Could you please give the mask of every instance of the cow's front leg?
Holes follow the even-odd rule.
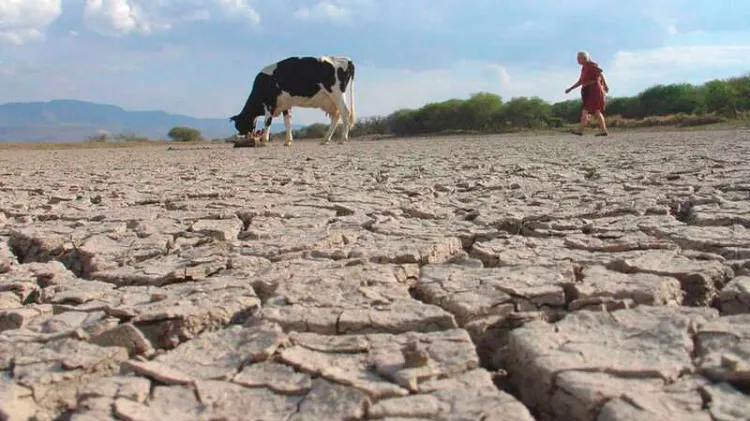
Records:
[[[273,115],[267,113],[264,124],[263,132],[261,136],[262,140],[262,142],[265,146],[269,141],[270,135],[270,129],[273,119]]]
[[[291,126],[291,110],[287,110],[283,112],[284,118],[284,122],[286,133],[286,139],[285,146],[290,146],[293,139],[292,131]]]

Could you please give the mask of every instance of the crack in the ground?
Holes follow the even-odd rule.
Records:
[[[592,234],[597,230],[598,222],[586,225],[580,221],[571,221],[583,217],[596,220],[598,218],[617,218],[624,215],[629,219],[632,216],[636,226],[639,224],[638,217],[652,213],[658,215],[671,215],[674,220],[654,218],[643,223],[648,226],[660,226],[663,220],[669,226],[676,221],[687,225],[694,223],[694,219],[704,220],[705,207],[699,206],[714,199],[700,197],[713,194],[701,191],[701,183],[711,184],[711,180],[703,181],[701,178],[705,174],[684,175],[695,170],[681,171],[678,167],[663,168],[668,160],[647,159],[644,164],[642,151],[637,153],[638,158],[628,159],[613,158],[605,159],[606,166],[616,166],[612,170],[595,162],[602,159],[603,154],[588,154],[583,163],[572,169],[563,163],[556,165],[552,171],[549,166],[517,165],[509,178],[508,172],[501,171],[503,165],[513,165],[511,159],[516,157],[503,157],[502,163],[508,159],[507,163],[494,165],[500,167],[485,171],[489,164],[478,164],[480,156],[487,160],[487,154],[477,154],[467,160],[476,159],[476,162],[462,163],[453,162],[454,159],[463,159],[466,162],[467,156],[449,157],[434,167],[425,166],[431,169],[429,171],[418,171],[426,179],[422,180],[413,177],[414,174],[405,177],[403,167],[410,173],[415,169],[410,164],[399,165],[400,156],[389,154],[381,170],[371,170],[378,167],[369,161],[350,162],[343,166],[333,163],[333,168],[341,170],[349,165],[349,170],[366,174],[350,184],[347,181],[347,188],[338,188],[327,168],[315,169],[315,178],[305,181],[302,191],[295,191],[294,178],[276,172],[262,173],[257,179],[261,184],[288,186],[285,188],[250,188],[250,190],[236,189],[236,193],[218,192],[220,187],[205,189],[193,195],[196,200],[235,197],[235,200],[226,203],[203,203],[204,207],[227,207],[230,213],[242,206],[241,201],[252,201],[256,193],[261,196],[258,200],[266,200],[265,193],[277,193],[279,196],[286,195],[283,199],[273,199],[282,202],[282,206],[298,206],[304,208],[321,208],[323,211],[305,209],[301,213],[308,214],[325,214],[327,219],[335,212],[337,218],[341,218],[342,224],[348,229],[389,235],[378,231],[390,231],[398,234],[398,227],[377,226],[374,218],[359,227],[351,221],[358,221],[361,216],[370,209],[382,209],[392,204],[393,210],[374,211],[369,215],[390,215],[396,218],[407,217],[405,233],[419,233],[421,228],[424,232],[432,230],[431,234],[444,238],[452,236],[460,238],[462,254],[452,242],[449,248],[445,240],[437,240],[440,250],[431,249],[426,242],[420,242],[418,246],[408,245],[408,249],[397,249],[397,252],[385,251],[379,249],[388,247],[387,242],[397,242],[406,238],[394,234],[378,244],[365,244],[363,255],[367,256],[370,251],[375,257],[368,259],[370,263],[393,263],[398,260],[416,259],[420,270],[430,259],[447,260],[446,264],[483,267],[485,263],[468,257],[479,242],[488,241],[507,234],[513,234],[534,239],[527,242],[530,248],[545,242],[536,240],[550,237],[562,237],[568,234]],[[177,172],[169,177],[159,178],[159,185],[155,181],[146,187],[139,186],[132,198],[130,193],[121,193],[119,201],[127,201],[128,203],[159,204],[176,212],[185,212],[189,216],[178,216],[184,220],[196,220],[195,214],[201,212],[200,207],[186,201],[190,196],[178,192],[183,189],[186,180],[195,189],[199,188],[199,184],[219,175],[218,181],[231,180],[234,177],[246,179],[248,175],[246,166],[229,177],[222,177],[218,166],[207,171],[211,174],[204,177],[196,175],[195,171],[206,171],[205,167]],[[462,327],[472,334],[472,339],[476,352],[480,355],[480,366],[501,370],[508,367],[507,355],[500,355],[494,362],[484,355],[484,346],[500,354],[508,352],[502,348],[503,335],[523,326],[530,320],[543,319],[551,322],[554,317],[533,317],[530,314],[518,317],[527,317],[526,319],[512,320],[515,315],[498,317],[497,319],[487,318],[488,320],[471,320]],[[30,262],[35,260],[31,256],[36,254],[40,260],[68,261],[63,264],[70,269],[69,265],[74,267],[70,270],[79,277],[87,271],[81,267],[84,265],[77,249],[63,250],[63,254],[56,255],[54,251],[40,249],[21,250],[28,255],[16,255],[17,248],[11,251],[21,264],[27,257]],[[251,244],[258,254],[274,255],[268,260],[277,261],[294,257],[309,258],[313,253],[311,249],[318,246],[307,246],[300,252],[295,251],[284,254],[280,250],[292,243],[281,244],[281,240],[265,241]],[[446,302],[430,303],[425,296],[426,293],[415,287],[421,276],[408,276],[398,282],[406,285],[408,297],[422,303],[437,306],[448,312]],[[283,300],[276,300],[275,294],[279,285],[270,285],[255,280],[262,277],[252,279],[253,285],[262,306],[272,304],[284,305]],[[236,215],[242,223],[242,231],[250,229],[255,215],[275,215],[283,219],[289,214],[296,214],[295,211],[237,211]],[[686,273],[681,280],[681,289],[691,295],[706,295],[708,291],[700,289],[701,285],[699,277],[707,275],[701,272]],[[230,317],[229,324],[222,323],[219,328],[225,328],[233,323],[242,324],[259,308],[257,304],[227,316]],[[497,371],[493,380],[500,390],[509,390],[517,399],[519,395],[517,390],[514,393],[513,386],[520,384],[509,379],[502,371]],[[306,319],[304,322],[283,329],[290,331],[316,329],[314,317],[307,317],[310,313],[302,310],[299,317]],[[332,206],[318,205],[309,202],[290,203],[289,195],[293,193],[294,197],[314,196],[318,198],[327,198]],[[546,245],[527,255],[524,264],[534,264],[535,260],[555,261],[559,256],[551,256],[550,260],[544,254]],[[736,222],[732,217],[735,208],[731,206],[727,217],[708,218],[709,222],[699,222],[701,225],[725,225]],[[457,232],[450,221],[447,222],[424,221],[448,213],[460,216],[452,220],[472,222],[468,224],[461,222]],[[566,308],[578,297],[578,291],[571,284],[563,284],[564,301]],[[543,307],[535,304],[527,305],[528,298],[511,290],[504,291],[510,293],[514,302],[522,303],[516,305],[516,312],[522,309],[520,307]],[[719,188],[727,193],[734,190],[745,191],[748,188],[739,180],[736,182],[728,182]],[[741,250],[714,250],[727,259],[739,259],[743,257]],[[575,283],[585,282],[583,268],[587,265],[581,263],[574,266]],[[223,273],[222,270],[208,269],[209,273],[205,275],[208,280],[225,275],[229,277],[234,276],[231,272]],[[670,239],[670,242],[690,250],[702,248],[696,245],[689,245],[690,238],[687,241]],[[541,216],[525,216],[521,218],[505,217],[505,215],[524,215],[524,209],[535,208],[531,213],[549,213]],[[184,241],[183,247],[187,250],[205,243],[195,238]],[[629,229],[623,228],[613,234],[594,236],[603,241],[615,238]],[[120,162],[107,167],[107,171],[124,171],[131,167]],[[335,317],[335,333],[346,333],[340,332],[343,312],[333,313]],[[368,189],[371,177],[379,178],[383,184],[374,189]],[[703,258],[716,261],[707,254],[702,257],[695,253],[686,256],[694,262]],[[331,260],[342,260],[341,254],[320,253],[321,257],[332,258]],[[266,156],[252,162],[262,163],[266,159],[275,165],[282,161]],[[50,212],[48,216],[34,216],[40,213],[35,211],[30,220],[37,221],[54,217]],[[337,160],[329,155],[313,163],[322,167],[329,159]],[[656,186],[642,189],[642,185],[623,186],[621,184],[635,180],[635,183]],[[297,403],[296,413],[300,413],[308,395]],[[398,186],[395,195],[393,191],[385,191],[383,185]],[[177,283],[192,280],[186,271]],[[652,273],[638,268],[623,273]],[[725,285],[716,279],[710,280],[717,289]],[[442,177],[443,166],[452,171],[450,176]],[[743,161],[721,161],[727,165],[740,165]],[[168,186],[166,180],[177,180],[180,185]],[[703,407],[708,407],[710,396],[704,395]],[[528,141],[518,149],[528,153]],[[653,236],[658,233],[646,231],[645,227],[639,227],[642,232]],[[155,197],[174,196],[174,199],[156,200]],[[18,213],[20,217],[31,213],[11,210],[9,212]],[[33,202],[26,209],[33,209],[41,206]],[[490,159],[501,158],[500,152],[495,155],[490,154]],[[408,154],[413,159],[422,159],[421,155]],[[566,151],[561,154],[569,158],[555,157],[556,160],[570,158]],[[201,313],[202,318],[213,317],[213,309],[210,315]],[[503,250],[502,242],[498,241],[497,251]],[[481,223],[497,217],[493,224]],[[153,399],[154,382],[151,382],[151,399]],[[440,196],[440,199],[433,201],[429,195]],[[407,328],[413,330],[420,327],[412,324]],[[159,195],[159,189],[172,190]],[[75,215],[75,211],[67,210],[66,215]],[[548,194],[544,191],[545,187],[534,183],[545,183]],[[637,253],[626,255],[623,259],[629,259]],[[637,205],[629,206],[627,203],[639,201]],[[538,312],[552,312],[545,307]],[[567,391],[552,391],[549,393],[567,393]],[[677,153],[671,154],[670,159],[676,159]],[[559,209],[560,213],[556,215],[557,210],[548,212],[548,209]],[[97,215],[101,222],[108,218]],[[613,196],[620,195],[621,203],[615,203],[619,199]],[[741,195],[731,195],[733,201]],[[554,239],[549,240],[549,244],[557,244]],[[387,329],[385,324],[375,329]],[[687,287],[698,285],[694,291]],[[694,348],[692,358],[698,357]],[[415,206],[404,211],[404,206]],[[253,168],[252,171],[262,171],[261,168]],[[357,215],[353,218],[343,218],[345,216]],[[550,221],[560,221],[561,223],[545,223]],[[389,195],[395,200],[389,200],[385,197]],[[162,320],[162,323],[172,323],[172,321]],[[251,193],[243,197],[245,190]],[[107,201],[108,198],[100,198],[99,201]],[[474,234],[474,228],[482,234]],[[471,292],[468,289],[455,292]],[[611,197],[601,198],[614,192]],[[342,202],[342,206],[335,203],[337,200]],[[742,263],[732,262],[736,267]],[[352,244],[351,247],[358,247],[360,244]],[[309,291],[310,296],[318,291]],[[522,364],[531,364],[530,359]],[[45,175],[42,170],[36,174]],[[103,214],[104,211],[96,211],[97,214]],[[511,241],[507,247],[514,247]],[[716,299],[710,304],[717,305]],[[228,243],[237,239],[227,239]],[[128,319],[120,318],[120,323]],[[376,301],[381,302],[375,293]],[[636,172],[634,178],[630,172]],[[657,192],[653,196],[651,189]],[[622,194],[621,189],[629,193]],[[397,292],[403,296],[403,290]],[[30,299],[28,305],[36,299]],[[696,336],[692,335],[695,344]],[[696,176],[700,181],[693,180]],[[82,266],[75,270],[76,265]],[[247,251],[253,254],[249,247]],[[399,285],[399,288],[404,288],[404,285]],[[69,306],[69,312],[74,306]],[[449,186],[444,188],[437,185]],[[100,191],[105,192],[109,187]],[[310,302],[316,301],[311,297]],[[372,323],[373,316],[369,315]],[[438,326],[436,329],[445,330]],[[582,177],[589,181],[582,181]],[[464,215],[457,215],[463,211]],[[238,269],[237,273],[244,273]],[[367,323],[363,317],[363,324]]]
[[[507,336],[510,330],[524,326],[524,321],[514,321],[508,318],[502,318],[498,321],[504,326],[488,326],[482,335],[470,335],[476,352],[479,359],[479,366],[492,373],[493,372],[497,373],[497,377],[494,379],[495,385],[498,389],[507,393],[520,401],[521,397],[517,383],[512,382],[506,371],[507,365],[501,363],[499,367],[495,363],[493,354],[497,352],[497,348],[489,344],[492,341],[501,343],[506,342],[501,337]],[[409,288],[409,295],[414,299],[428,305],[435,305],[428,298],[422,295],[416,285]],[[498,336],[493,340],[489,337],[493,334]],[[437,304],[442,308],[444,308],[441,302]],[[455,318],[459,316],[451,312]],[[462,329],[467,329],[467,326],[463,326]],[[421,266],[420,268],[420,279],[421,277]],[[490,347],[485,352],[484,349]],[[467,324],[471,324],[470,320]]]
[[[241,221],[243,225],[242,229],[238,235],[238,238],[243,232],[247,231],[250,226],[251,225],[254,218],[254,215],[250,213],[239,211],[237,211],[236,214],[237,218]]]
[[[669,209],[670,214],[678,221],[689,224],[691,222],[693,215],[693,208],[694,204],[690,201],[674,201],[670,204]]]
[[[54,421],[72,421],[72,420],[75,415],[78,408],[73,408],[75,409],[71,409],[67,410],[53,420]]]

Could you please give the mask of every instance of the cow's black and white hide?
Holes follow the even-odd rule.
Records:
[[[265,67],[257,74],[250,94],[241,112],[231,118],[240,135],[260,141],[264,144],[268,142],[273,118],[283,114],[286,133],[285,145],[289,146],[292,140],[291,119],[291,107],[319,108],[329,115],[331,123],[328,132],[320,144],[328,144],[339,123],[343,123],[342,142],[348,141],[349,132],[355,121],[353,82],[355,70],[354,63],[348,57],[322,56],[320,57],[291,57]],[[255,131],[257,119],[263,116],[264,120],[262,131]],[[345,92],[351,84],[351,107],[346,103]]]

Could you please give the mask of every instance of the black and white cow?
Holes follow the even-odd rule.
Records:
[[[354,63],[348,57],[322,56],[320,57],[290,57],[267,66],[260,71],[255,78],[251,92],[241,112],[230,118],[240,135],[267,143],[269,138],[272,119],[283,113],[286,132],[286,146],[290,145],[292,140],[291,121],[291,107],[321,108],[329,116],[331,121],[329,129],[321,144],[328,144],[339,123],[343,120],[342,142],[347,142],[350,128],[354,125],[355,117],[353,83],[355,68]],[[262,131],[255,131],[256,121],[261,115],[265,118]],[[351,83],[351,110],[347,105],[345,91]]]

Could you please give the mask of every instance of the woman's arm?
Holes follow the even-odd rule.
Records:
[[[596,83],[596,81],[592,81],[582,82],[579,80],[579,81],[574,84],[574,85],[567,89],[566,90],[565,92],[568,93],[574,89],[580,86],[581,87],[585,87]],[[606,86],[605,89],[607,89]]]
[[[576,83],[566,90],[566,94],[580,86],[581,87],[585,87],[590,85],[596,82],[596,78],[592,77],[591,70],[587,66],[583,66],[578,80]]]
[[[574,85],[567,89],[566,90],[565,92],[568,93],[579,86],[583,88],[584,87],[597,83],[594,79],[586,82],[577,81]],[[609,89],[602,75],[603,86],[606,93]]]
[[[579,86],[583,86],[580,79],[579,79],[576,83],[569,88],[565,90],[566,95],[568,93]]]

